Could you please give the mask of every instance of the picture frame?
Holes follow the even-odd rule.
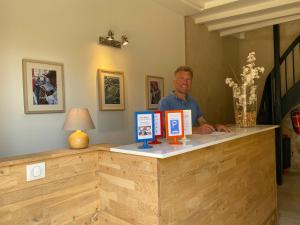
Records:
[[[163,77],[147,75],[145,79],[145,89],[146,93],[145,96],[146,104],[146,108],[152,110],[150,109],[155,110],[159,108],[159,104],[158,104],[160,100],[164,95],[164,79]]]
[[[64,67],[63,63],[29,59],[22,59],[23,85],[24,106],[24,110],[25,114],[57,113],[61,113],[65,112],[65,104],[64,81]]]
[[[124,85],[124,72],[118,71],[113,71],[109,70],[99,69],[98,71],[98,75],[99,105],[99,110],[102,111],[121,111],[125,110],[125,99],[124,92],[125,94]]]

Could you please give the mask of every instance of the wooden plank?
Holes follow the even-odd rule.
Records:
[[[98,174],[100,182],[100,198],[101,224],[106,225],[122,224],[143,225],[147,224],[158,225],[158,218],[159,214],[158,207],[158,188],[157,165],[157,159],[138,156],[134,156],[111,152],[99,152],[99,159],[100,169]]]
[[[100,193],[99,188],[99,179],[96,173],[99,169],[98,158],[98,151],[89,151],[81,154],[69,155],[57,158],[45,160],[46,164],[46,178],[30,182],[26,182],[25,171],[27,165],[19,164],[1,168],[0,178],[1,182],[0,191],[0,224],[11,225],[51,225],[99,224]]]
[[[26,181],[26,166],[27,165],[23,164],[1,168],[1,170],[6,172],[0,173],[0,194],[10,192],[29,187],[39,185],[60,179],[67,178],[91,171],[96,171],[98,167],[98,151],[94,152],[88,152],[84,154],[67,156],[54,159],[45,160],[46,166],[46,176],[45,178],[29,182]]]
[[[116,145],[110,144],[100,144],[96,145],[92,145],[85,149],[80,149],[78,150],[65,148],[67,149],[58,149],[52,150],[36,153],[6,157],[4,157],[0,158],[0,173],[1,173],[2,166],[3,167],[11,166],[21,164],[28,164],[33,162],[62,157],[80,154],[82,154],[95,151],[110,151],[111,146],[112,147],[116,147]]]
[[[268,131],[235,140],[165,159],[158,159],[124,154],[107,151],[86,151],[76,154],[67,154],[63,156],[46,159],[46,178],[26,183],[25,170],[25,164],[11,164],[7,161],[7,166],[0,167],[0,224],[11,225],[114,225],[238,225],[276,225],[276,198],[274,142],[274,131]]]
[[[276,195],[275,174],[274,151],[275,147],[274,130],[262,133],[253,135],[200,150],[162,160],[159,160],[160,176],[160,201],[161,213],[160,224],[167,225],[219,225],[231,225],[235,224],[252,225],[259,225],[266,224],[276,208]]]

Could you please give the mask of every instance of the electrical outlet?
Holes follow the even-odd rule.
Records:
[[[42,163],[38,163],[27,165],[26,166],[26,171],[27,181],[31,181],[43,178],[45,177],[45,162],[40,162]]]

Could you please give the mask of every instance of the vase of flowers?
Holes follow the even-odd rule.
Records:
[[[257,86],[255,83],[255,79],[258,79],[260,74],[264,73],[264,68],[255,66],[255,62],[256,60],[255,56],[255,52],[250,52],[247,58],[247,62],[246,66],[243,66],[243,70],[241,74],[239,80],[236,76],[236,82],[231,78],[226,78],[225,83],[232,87],[233,93],[233,100],[234,106],[235,120],[236,124],[240,127],[251,127],[256,125],[257,105]]]

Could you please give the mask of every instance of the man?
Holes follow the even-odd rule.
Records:
[[[175,77],[173,81],[174,87],[175,89],[172,94],[160,100],[160,110],[164,111],[167,110],[179,110],[192,109],[192,115],[193,133],[200,134],[209,134],[215,131],[219,131],[230,132],[229,128],[223,125],[218,124],[214,126],[208,124],[204,118],[202,113],[196,101],[192,97],[188,95],[191,89],[192,83],[193,73],[190,67],[186,66],[182,66],[177,68],[175,72]]]

